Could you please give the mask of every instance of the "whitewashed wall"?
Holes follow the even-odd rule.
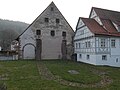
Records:
[[[112,38],[111,36],[110,41],[113,40],[111,39],[115,40],[115,47],[111,47],[111,51],[111,55],[119,55],[120,57],[120,38],[113,38],[115,37]],[[111,46],[111,42],[110,45]]]
[[[77,60],[78,62],[82,62],[90,64],[96,65],[96,55],[91,53],[77,53]],[[87,55],[90,55],[90,59],[87,59]],[[83,55],[82,56],[82,58],[79,57],[79,54]]]
[[[35,40],[34,34],[33,34],[32,30],[30,28],[27,30],[20,36],[20,50],[21,50],[21,58],[23,58],[23,59],[35,59],[35,47],[34,46],[36,46],[35,42],[36,43],[36,40]],[[34,44],[32,45],[32,44]],[[33,46],[33,45],[35,45]]]
[[[108,60],[109,65],[111,66],[120,67],[120,55],[118,56],[119,55],[114,56],[116,55],[112,56],[111,54],[110,59],[110,61]],[[117,60],[118,58],[118,62]]]
[[[83,40],[75,41],[74,44],[75,52],[78,53],[76,52],[87,53],[95,53],[95,38],[93,37],[91,38],[90,38]],[[89,41],[90,43],[90,47],[87,48],[85,43]],[[78,44],[78,47],[76,47],[76,44]],[[79,44],[80,42],[80,46],[79,48]]]
[[[79,20],[77,28],[74,39],[75,40],[84,38],[95,35],[91,32],[90,31],[88,28],[80,18],[80,22]],[[81,27],[82,27],[82,28],[81,29]]]

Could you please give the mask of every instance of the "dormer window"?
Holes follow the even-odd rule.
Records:
[[[120,32],[120,26],[118,26],[118,32]]]
[[[113,22],[112,22],[117,31],[120,32],[120,26]]]
[[[36,30],[36,35],[41,35],[41,30]]]
[[[56,23],[59,24],[60,23],[60,19],[56,19]]]
[[[44,20],[47,24],[49,22],[49,18],[45,18]]]
[[[54,9],[55,8],[51,7],[51,11],[54,11]]]

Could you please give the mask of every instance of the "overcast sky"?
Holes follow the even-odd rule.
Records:
[[[30,22],[31,24],[33,20],[34,21],[37,16],[40,15],[43,10],[53,1],[54,1],[54,2],[58,8],[67,20],[69,23],[73,28],[75,30],[76,25],[79,17],[88,17],[90,13],[92,7],[97,7],[107,9],[118,11],[120,11],[120,1],[118,0],[0,0],[0,18],[3,19],[7,19],[16,21],[20,21],[25,22],[30,24]]]

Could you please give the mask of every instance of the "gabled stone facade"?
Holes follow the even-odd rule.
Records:
[[[19,58],[26,59],[34,59],[36,58],[37,60],[44,59],[71,59],[71,55],[73,54],[73,40],[72,40],[74,35],[74,31],[73,30],[69,24],[61,13],[53,2],[34,20],[32,24],[30,24],[28,28],[20,35],[18,39],[19,41],[19,47],[20,45],[19,52]]]

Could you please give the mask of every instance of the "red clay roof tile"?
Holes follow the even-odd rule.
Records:
[[[120,12],[116,11],[109,10],[100,8],[93,7],[92,9],[94,9],[94,10],[101,19],[108,19],[117,24],[120,25]]]
[[[116,29],[112,26],[112,22],[111,22],[108,20],[102,20],[102,21],[106,27],[106,29],[98,23],[98,22],[91,18],[81,18],[82,20],[85,24],[90,30],[90,31],[96,35],[101,35],[114,36],[120,36],[120,33],[116,31]]]
[[[102,22],[104,26],[109,33],[118,33],[118,32],[115,27],[111,21],[112,20],[105,19],[101,19]]]

